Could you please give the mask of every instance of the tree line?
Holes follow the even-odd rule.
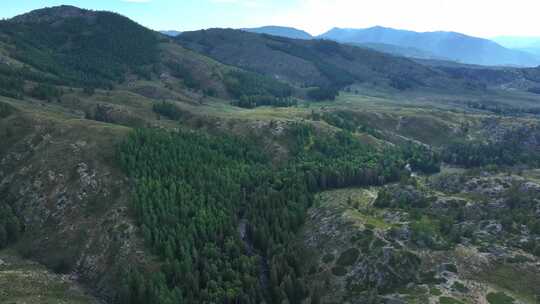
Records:
[[[540,154],[519,141],[523,137],[517,133],[512,133],[513,135],[506,139],[498,142],[468,141],[455,141],[447,145],[442,152],[442,158],[445,162],[462,166],[469,168],[491,165],[506,166],[511,166],[519,164],[530,164],[534,165],[540,163]]]
[[[13,243],[18,240],[23,229],[23,226],[19,220],[10,204],[2,200],[0,203],[0,250],[8,245]]]
[[[246,108],[253,108],[259,106],[273,106],[284,107],[296,105],[296,99],[292,98],[293,88],[288,84],[277,80],[270,77],[251,72],[236,70],[228,73],[225,76],[224,82],[229,93],[236,101],[232,104]]]

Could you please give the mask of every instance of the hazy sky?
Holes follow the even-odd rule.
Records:
[[[158,30],[192,30],[214,27],[252,27],[266,25],[294,26],[314,34],[320,34],[334,27],[364,28],[376,25],[420,31],[431,31],[438,30],[455,31],[482,37],[503,35],[540,36],[540,0],[354,0],[0,0],[0,18],[6,18],[41,7],[68,4],[91,9],[114,11],[125,15],[148,27]]]

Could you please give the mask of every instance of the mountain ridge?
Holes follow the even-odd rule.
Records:
[[[354,83],[372,83],[378,86],[390,86],[402,90],[410,88],[427,87],[437,87],[442,88],[460,86],[459,82],[449,78],[442,72],[416,63],[406,58],[393,56],[370,49],[347,45],[328,40],[302,40],[251,33],[239,30],[227,29],[211,29],[202,31],[186,32],[174,39],[182,46],[210,57],[220,62],[289,82],[301,87],[311,87],[330,88],[339,90]]]
[[[181,31],[171,30],[161,30],[163,31],[158,31],[163,34],[171,37],[175,37],[183,33]]]
[[[242,28],[241,30],[254,33],[262,34],[266,34],[270,35],[283,37],[288,38],[309,40],[315,37],[305,31],[295,28],[291,27],[277,26],[262,26],[264,27],[250,28]]]
[[[445,31],[425,32],[417,32],[406,30],[400,30],[379,26],[362,29],[350,29],[334,28],[316,38],[328,39],[344,43],[381,43],[392,44],[404,47],[415,47],[434,54],[440,57],[447,58],[463,63],[489,65],[509,65],[536,66],[540,64],[540,59],[530,54],[522,52],[507,49],[490,40],[469,36],[461,33]]]

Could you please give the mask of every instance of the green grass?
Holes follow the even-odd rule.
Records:
[[[515,303],[514,299],[503,292],[498,292],[494,293],[489,293],[486,298],[490,304],[511,304]]]
[[[463,302],[462,302],[450,297],[440,297],[439,299],[439,303],[442,304],[463,304]]]
[[[392,224],[385,222],[381,216],[379,210],[371,207],[372,203],[376,197],[378,189],[374,187],[369,189],[361,188],[351,188],[328,191],[320,193],[318,202],[322,207],[331,208],[342,214],[344,218],[357,227],[372,227],[383,230],[391,228]]]
[[[344,215],[349,219],[353,220],[353,222],[367,226],[374,227],[383,230],[389,229],[393,226],[383,220],[382,217],[378,216],[376,211],[373,211],[373,214],[368,214],[368,211],[363,211],[365,212],[354,210],[347,210]]]
[[[428,289],[422,286],[415,286],[411,288],[401,288],[396,291],[399,293],[406,296],[405,297],[406,303],[415,304],[421,304],[428,303],[429,299]]]
[[[430,294],[434,296],[441,296],[442,294],[442,292],[436,287],[431,287],[430,290]]]
[[[521,301],[528,303],[536,303],[536,298],[540,292],[540,274],[533,269],[526,269],[522,267],[516,268],[516,265],[506,264],[499,264],[494,267],[488,269],[479,275],[479,279],[495,286],[500,290],[504,291]]]
[[[6,264],[0,265],[0,303],[19,304],[58,303],[83,304],[98,303],[95,299],[85,293],[78,285],[55,274],[50,273],[46,268],[38,264],[21,259],[12,252],[4,250],[0,252],[0,259]]]
[[[469,291],[469,290],[466,286],[461,283],[456,281],[456,282],[453,283],[452,288],[453,289],[459,292],[464,293],[468,293]]]

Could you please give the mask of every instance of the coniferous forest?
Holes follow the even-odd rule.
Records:
[[[277,167],[271,164],[269,157],[252,141],[231,136],[213,136],[197,132],[183,131],[176,133],[154,130],[137,130],[119,149],[119,159],[122,166],[135,183],[134,203],[138,221],[147,244],[160,259],[160,271],[149,277],[136,269],[130,269],[119,300],[123,303],[258,303],[265,301],[272,303],[301,303],[305,298],[317,296],[305,283],[302,249],[291,245],[296,232],[302,226],[307,208],[313,203],[313,193],[326,189],[350,186],[375,185],[398,180],[405,164],[420,154],[411,150],[397,150],[378,151],[363,145],[346,131],[327,137],[315,136],[311,127],[299,124],[292,129],[297,147],[294,159],[287,164]]]

